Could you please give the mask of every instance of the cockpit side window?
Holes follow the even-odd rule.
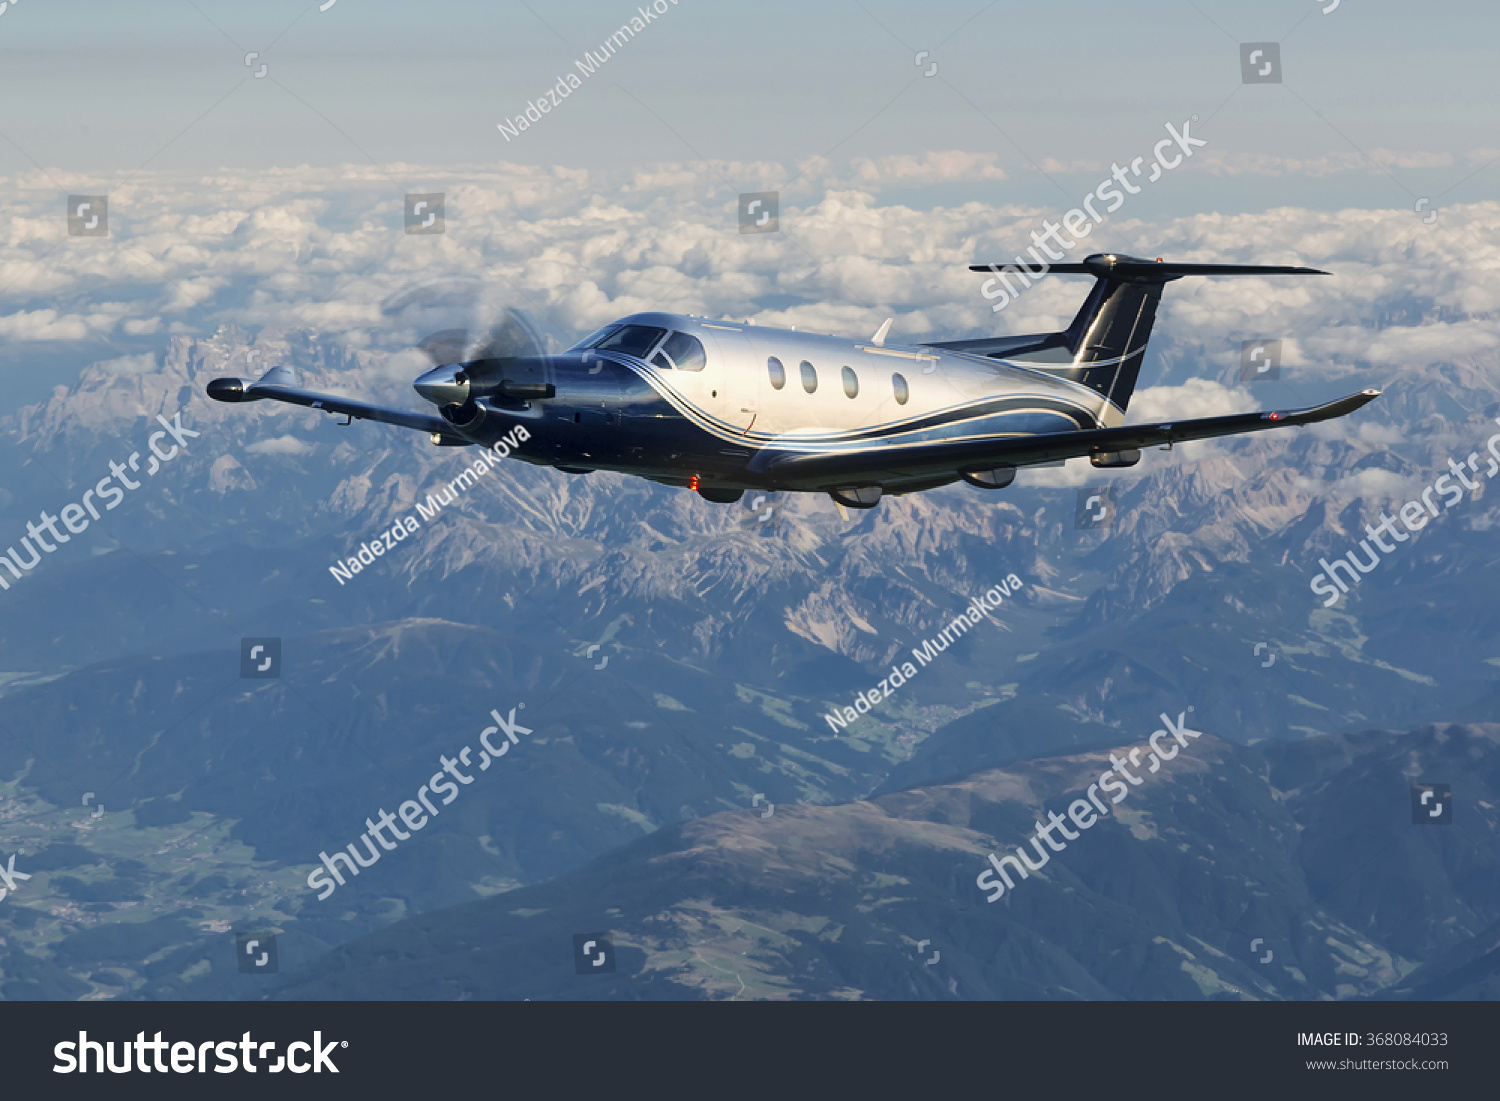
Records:
[[[640,358],[644,358],[661,337],[666,333],[666,329],[637,325],[624,325],[593,346],[599,351],[615,351]]]
[[[700,371],[706,366],[706,354],[702,343],[694,336],[680,332],[673,332],[650,361],[653,365],[666,369],[673,369],[689,371]]]

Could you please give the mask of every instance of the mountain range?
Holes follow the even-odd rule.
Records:
[[[1482,357],[1414,369],[1368,410],[1368,420],[1149,454],[1134,472],[1030,470],[1002,493],[954,486],[846,516],[825,499],[771,495],[730,507],[614,474],[571,475],[510,461],[384,557],[343,583],[329,572],[455,473],[464,456],[412,433],[305,412],[207,402],[208,379],[294,361],[308,382],[409,405],[417,400],[377,357],[297,334],[224,328],[210,338],[173,337],[162,359],[106,361],[0,423],[14,445],[0,459],[0,550],[43,510],[54,514],[146,443],[160,413],[201,434],[113,512],[0,594],[0,855],[31,876],[0,904],[0,994],[7,998],[475,997],[1206,998],[1492,997],[1496,979],[1496,577],[1483,487],[1393,554],[1332,609],[1307,588],[1320,560],[1357,543],[1390,487],[1422,486],[1488,438],[1496,389]],[[1062,813],[1110,758],[1189,709],[1204,736],[1110,817],[993,905],[975,883],[992,854],[1016,848],[1047,809]],[[511,709],[531,732],[426,827],[321,901],[307,877],[404,801]],[[848,726],[828,722],[981,593],[1013,573],[1023,584],[984,622]],[[1142,404],[1183,397],[1198,349],[1162,341]],[[1409,797],[1416,782],[1452,786],[1453,825],[1414,826]],[[240,973],[235,934],[275,934],[279,973]],[[610,974],[576,974],[573,936],[606,933],[617,956]],[[1109,528],[1077,529],[1078,489],[1109,484],[1117,507]],[[243,677],[243,639],[281,640],[275,677]],[[1311,402],[1274,390],[1276,407]]]

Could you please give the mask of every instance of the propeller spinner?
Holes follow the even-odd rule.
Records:
[[[462,405],[470,399],[470,380],[462,364],[449,364],[436,367],[418,377],[413,383],[414,390],[426,400],[440,406]]]
[[[483,339],[472,343],[464,330],[446,330],[424,339],[418,346],[438,364],[415,380],[413,385],[419,396],[443,408],[467,406],[478,397],[496,396],[527,401],[555,396],[555,386],[546,380],[547,371],[545,346],[535,327],[519,312],[508,308]]]

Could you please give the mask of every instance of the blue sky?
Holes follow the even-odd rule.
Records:
[[[952,150],[995,152],[1008,179],[898,196],[919,205],[964,201],[1052,203],[1088,185],[1087,172],[1037,171],[1037,162],[1106,162],[1137,155],[1166,122],[1198,114],[1216,152],[1262,158],[1376,155],[1377,149],[1450,158],[1450,163],[1392,169],[1398,181],[1370,172],[1193,178],[1141,198],[1139,215],[1266,209],[1283,203],[1329,209],[1409,204],[1408,193],[1462,203],[1494,194],[1496,176],[1473,151],[1500,147],[1492,122],[1500,77],[1492,60],[1500,13],[1482,2],[1426,6],[1374,0],[1321,0],[992,3],[981,0],[839,0],[810,6],[778,0],[751,5],[680,0],[540,125],[508,143],[495,124],[523,110],[636,10],[623,0],[396,3],[389,0],[339,0],[327,11],[297,0],[146,0],[127,4],[56,0],[21,0],[0,17],[0,173],[26,173],[34,162],[101,191],[140,167],[189,171],[374,163],[413,189],[443,184],[408,166],[490,165],[499,161],[592,168],[684,161],[777,162],[790,174],[812,155],[841,159]],[[1283,84],[1241,84],[1238,42],[1282,42]]]

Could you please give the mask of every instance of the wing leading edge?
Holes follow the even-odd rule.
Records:
[[[439,417],[420,413],[391,409],[337,396],[301,389],[296,384],[296,375],[289,367],[273,367],[258,381],[247,384],[236,378],[222,378],[211,381],[207,388],[208,395],[215,400],[234,403],[268,399],[298,405],[352,418],[387,423],[436,434],[453,443],[470,443],[452,433],[451,428]]]

